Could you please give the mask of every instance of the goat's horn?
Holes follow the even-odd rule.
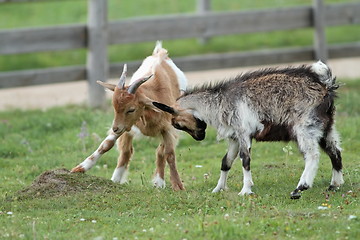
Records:
[[[157,102],[152,102],[153,105],[161,110],[162,110],[169,113],[173,115],[178,115],[178,112],[173,108],[167,105]]]
[[[128,90],[128,93],[133,94],[135,93],[139,86],[145,82],[153,76],[153,74],[147,77],[141,78],[133,82],[133,84],[131,84]]]
[[[127,72],[127,64],[124,64],[123,69],[123,71],[120,77],[119,82],[117,86],[119,89],[123,89],[125,85],[126,78]]]

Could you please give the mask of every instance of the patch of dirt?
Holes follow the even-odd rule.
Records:
[[[65,196],[83,192],[112,192],[119,189],[119,185],[112,182],[112,181],[102,178],[81,173],[72,173],[66,169],[56,169],[47,171],[46,171],[40,175],[35,179],[31,185],[17,192],[16,196],[13,196],[12,199],[17,200],[29,199],[36,198],[47,198],[52,197]]]
[[[86,103],[89,89],[87,81],[80,81],[76,82],[62,83],[24,87],[5,89],[0,89],[0,110],[5,110],[15,108],[28,110],[29,109],[45,109],[56,106],[63,106],[69,104],[82,104]],[[203,71],[186,72],[189,86],[200,85],[209,82],[217,81],[223,79],[229,79],[236,76],[240,73],[257,69],[276,66],[282,67],[291,65],[292,66],[303,65],[301,64],[307,63],[311,64],[312,61],[308,62],[303,62],[287,64],[267,65],[249,67],[245,67],[222,69],[218,69]],[[360,57],[355,58],[333,59],[329,59],[329,66],[338,79],[342,78],[351,79],[360,77],[360,68],[358,67],[360,63]],[[109,82],[116,84],[118,80],[116,79],[110,79]],[[111,98],[112,94],[107,91],[107,97]]]

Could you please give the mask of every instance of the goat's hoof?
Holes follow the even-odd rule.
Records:
[[[182,185],[173,186],[174,191],[178,191],[185,190],[185,187],[181,184]]]
[[[295,189],[292,193],[291,191],[290,198],[293,199],[300,199],[301,197],[301,195],[302,191],[298,189]]]
[[[237,194],[240,196],[247,196],[245,195],[250,196],[256,196],[255,193],[250,190],[251,191],[243,191],[243,190]]]
[[[226,187],[217,187],[213,189],[212,192],[213,193],[215,193],[225,191],[229,188]]]
[[[339,190],[339,187],[334,185],[330,185],[327,189],[327,191],[332,191],[333,192]]]
[[[172,189],[175,191],[185,190],[184,186],[182,185],[184,184],[178,183],[180,184],[176,184],[172,185]]]
[[[83,167],[79,166],[75,167],[71,170],[71,173],[74,173],[79,172],[84,173],[85,171],[85,169]]]
[[[152,181],[154,187],[159,188],[165,188],[166,184],[164,179],[163,179],[159,176],[157,175]]]

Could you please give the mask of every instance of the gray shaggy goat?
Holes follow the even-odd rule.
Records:
[[[291,199],[300,199],[302,191],[312,187],[318,167],[320,153],[319,145],[331,159],[333,170],[329,189],[335,189],[344,183],[342,171],[342,162],[339,136],[335,128],[334,121],[335,108],[334,100],[338,86],[328,66],[320,61],[309,66],[291,67],[282,69],[272,68],[246,73],[238,76],[231,80],[212,85],[208,85],[192,89],[181,96],[172,107],[156,102],[152,102],[156,107],[173,115],[172,124],[175,128],[188,132],[195,140],[203,140],[205,136],[205,131],[207,124],[214,126],[220,139],[227,138],[229,142],[228,150],[222,160],[220,177],[218,183],[212,192],[218,192],[225,189],[229,171],[235,159],[238,155],[242,161],[243,173],[243,188],[238,195],[252,194],[253,181],[250,169],[250,154],[252,139],[259,141],[295,141],[305,160],[305,168],[295,190],[291,192]]]

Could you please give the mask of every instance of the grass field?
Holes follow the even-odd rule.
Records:
[[[130,168],[129,185],[113,185],[109,180],[116,163],[117,152],[112,150],[102,157],[96,166],[84,175],[80,174],[73,177],[83,191],[63,193],[51,197],[52,189],[44,193],[35,193],[23,198],[18,191],[30,185],[35,178],[45,171],[60,168],[70,169],[95,150],[111,123],[113,115],[111,108],[104,110],[90,110],[83,106],[69,106],[42,111],[38,110],[28,111],[15,110],[0,112],[0,239],[246,239],[358,239],[360,235],[360,206],[359,202],[360,184],[359,150],[360,146],[359,120],[360,112],[360,80],[339,81],[346,84],[339,89],[337,124],[342,140],[345,184],[336,192],[326,192],[331,176],[331,161],[322,153],[318,172],[313,188],[305,192],[300,200],[290,200],[289,193],[295,188],[303,169],[303,161],[294,144],[280,143],[254,143],[252,149],[252,171],[255,184],[253,189],[256,195],[243,197],[237,195],[243,185],[240,161],[235,162],[229,177],[229,190],[216,194],[211,193],[217,182],[222,157],[226,151],[226,142],[217,142],[214,129],[209,129],[205,141],[197,142],[187,135],[182,134],[177,150],[178,169],[187,191],[175,192],[171,190],[167,171],[167,188],[161,190],[153,188],[150,183],[154,168],[156,141],[145,138],[134,142],[135,154]]]
[[[241,51],[270,48],[274,48],[312,45],[313,29],[299,29],[301,30],[281,31],[263,33],[223,36],[211,38],[207,44],[199,44],[198,39],[173,40],[165,41],[164,46],[171,50],[171,56],[175,57],[196,54]],[[0,29],[9,29],[31,27],[39,27],[78,23],[86,23],[87,1],[71,0],[67,1],[44,1],[29,3],[0,4]],[[127,1],[109,0],[109,19],[113,20],[145,16],[186,13],[194,13],[196,6],[195,1],[189,0],[178,1],[174,0],[163,0],[149,1],[145,0]],[[86,61],[86,53],[85,49],[61,51],[0,56],[0,71],[9,71],[21,69],[29,69],[76,65],[84,65]],[[283,0],[269,1],[263,0],[259,1],[247,0],[242,1],[232,0],[223,1],[219,0],[212,0],[212,10],[217,11],[249,10],[263,8],[288,7],[302,5],[312,5],[312,0],[301,0],[291,1]],[[145,53],[153,47],[153,42],[149,43],[127,44],[109,46],[108,51],[110,62],[119,62],[143,59]],[[330,44],[359,41],[360,37],[359,25],[326,28],[327,40]],[[325,3],[355,2],[357,0],[329,0]]]

